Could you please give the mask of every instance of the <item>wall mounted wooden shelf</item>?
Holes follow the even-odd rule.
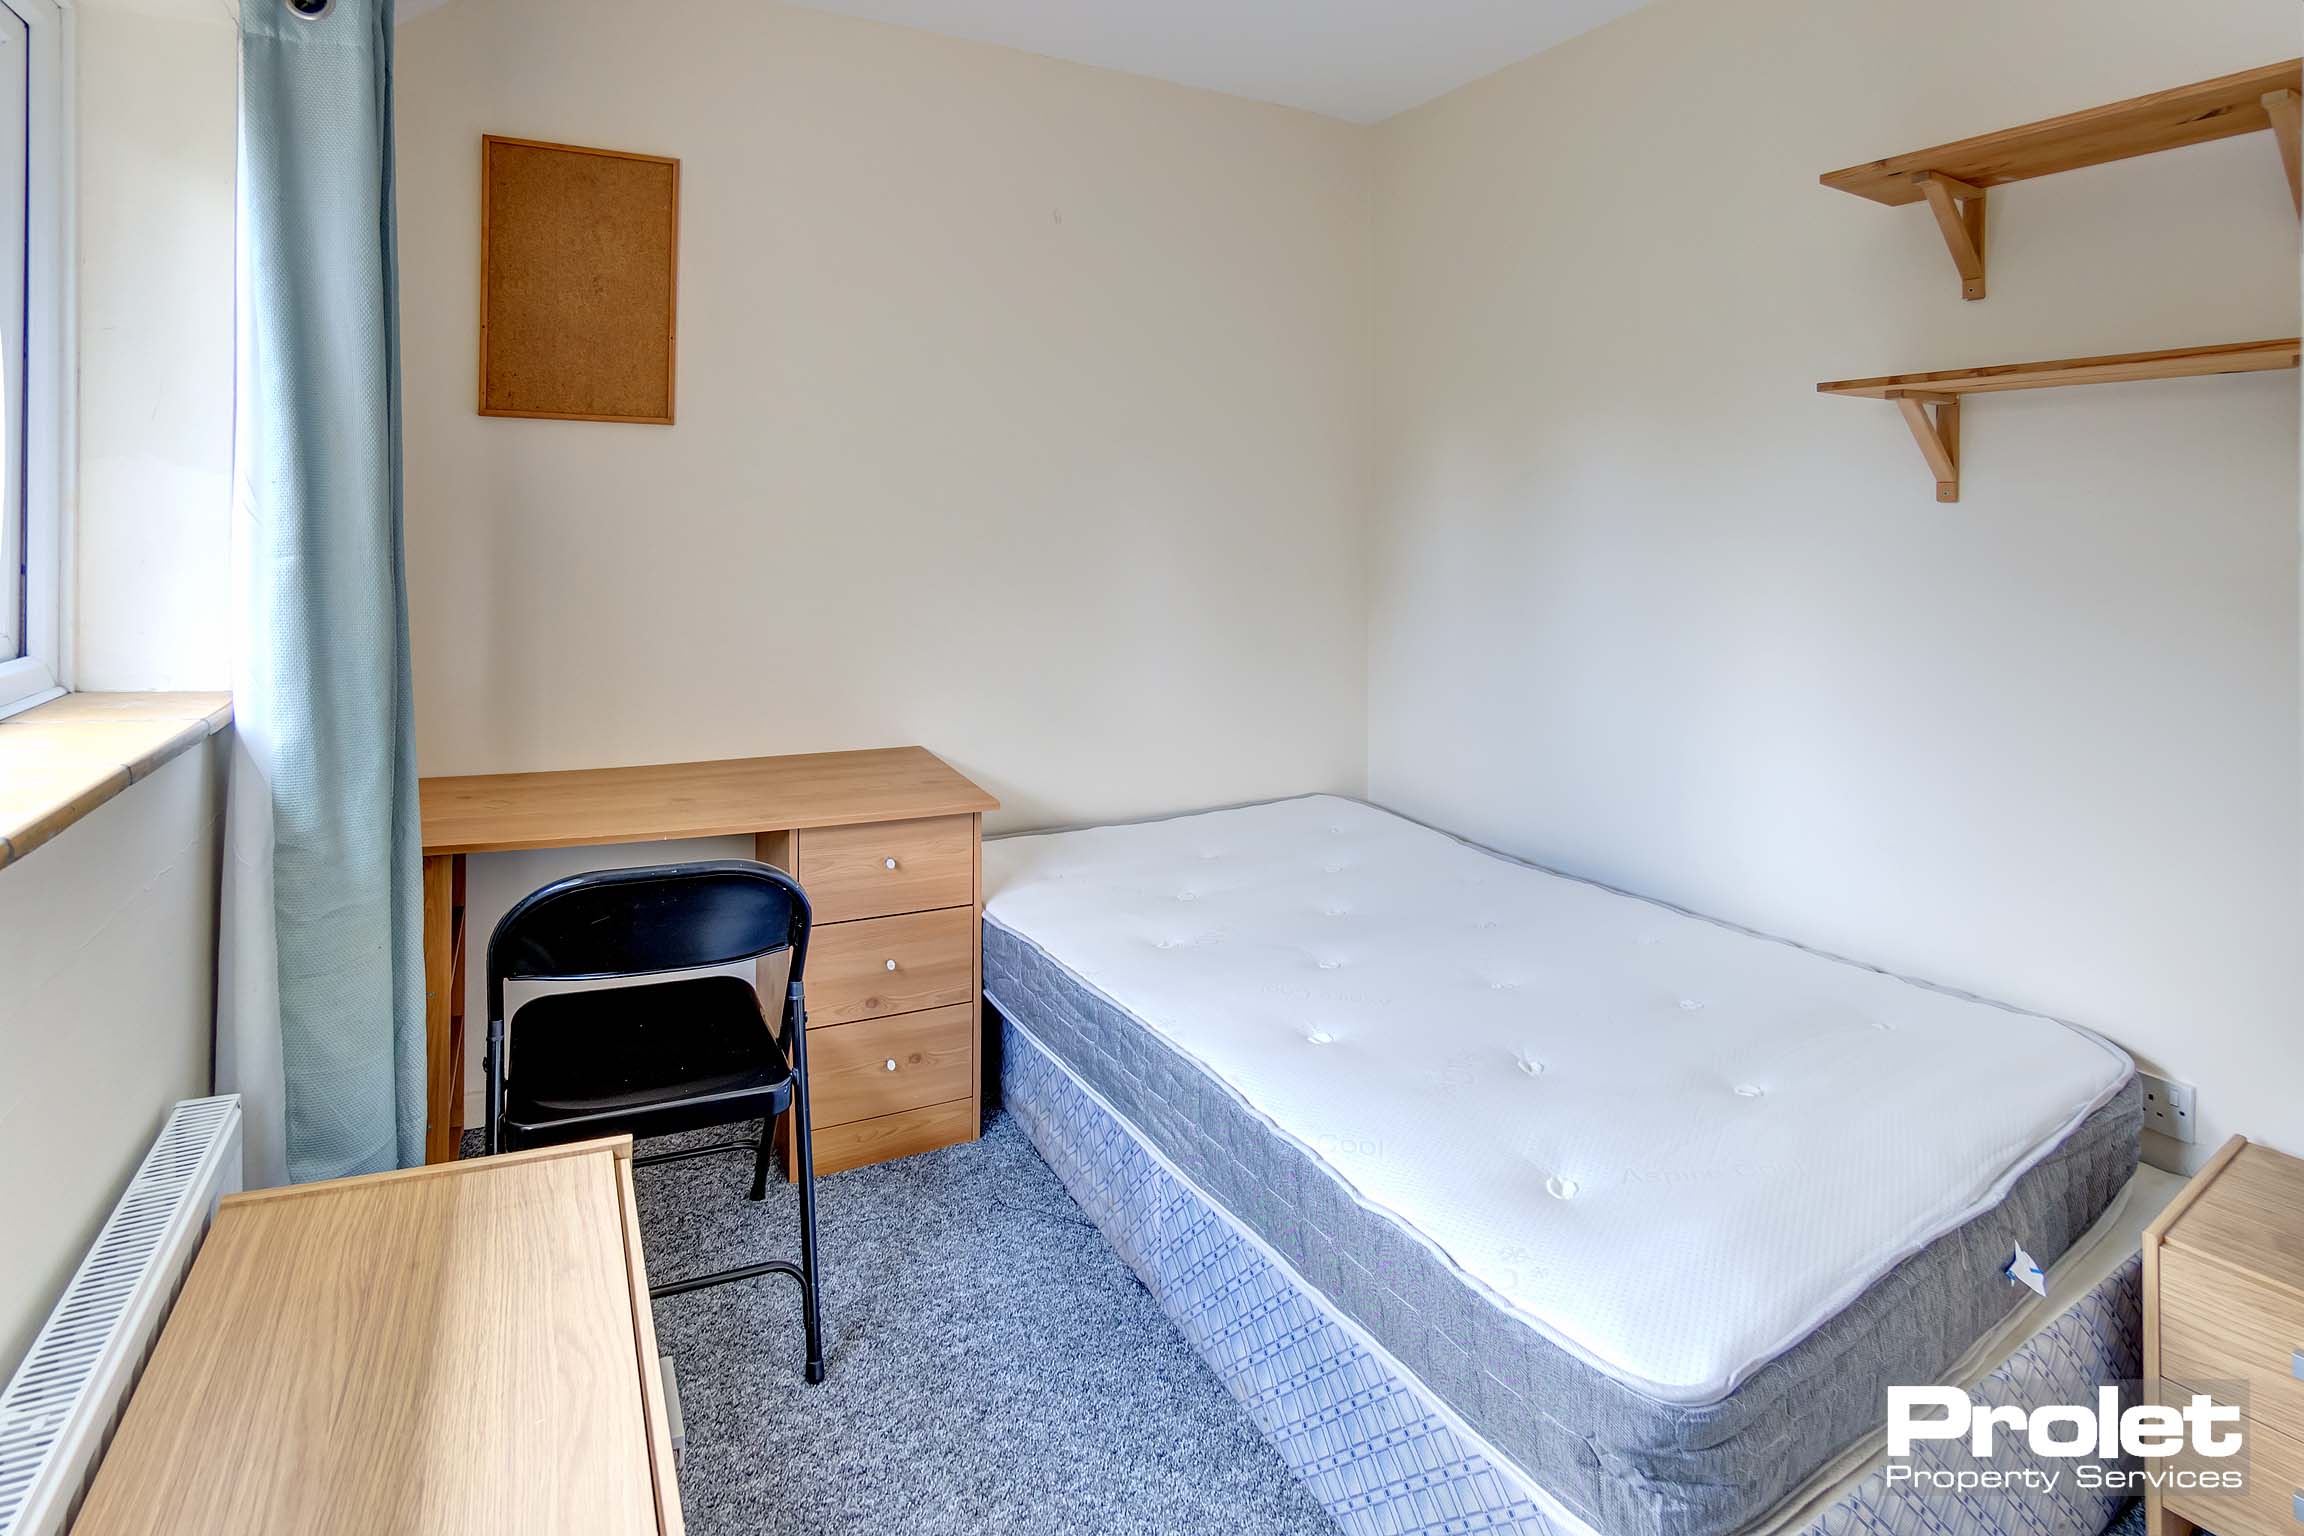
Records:
[[[1816,385],[1820,393],[1887,400],[1896,403],[1937,482],[1937,500],[1948,503],[1959,500],[1959,408],[1965,395],[2027,389],[2168,379],[2297,367],[2304,339],[2282,339],[1825,382]]]
[[[2268,129],[2274,130],[2293,203],[2304,216],[2304,184],[2300,184],[2299,117],[2304,98],[2304,58],[2289,61],[1827,173],[1820,183],[1887,205],[1928,204],[1961,278],[1964,299],[1985,297],[1985,214],[1987,189],[2008,183]]]

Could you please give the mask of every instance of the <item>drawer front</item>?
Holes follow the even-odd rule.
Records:
[[[2294,1293],[2171,1245],[2159,1254],[2160,1371],[2165,1378],[2188,1383],[2246,1382],[2249,1392],[2248,1411],[2255,1421],[2304,1442],[2304,1361],[2304,1301]]]
[[[975,819],[970,815],[801,830],[797,835],[799,874],[819,924],[974,904]]]
[[[975,1104],[965,1099],[833,1127],[819,1127],[813,1139],[815,1167],[818,1174],[829,1174],[976,1139],[977,1132]]]
[[[2304,1536],[2304,1445],[2252,1419],[2243,1423],[2246,1488],[2235,1493],[2172,1489],[2162,1495],[2165,1508],[2219,1536]],[[2212,1459],[2187,1452],[2174,1457],[2152,1460],[2153,1469],[2209,1473],[2228,1469],[2233,1458]]]
[[[806,968],[807,1007],[810,1027],[828,1026],[973,1001],[977,917],[973,906],[824,925],[812,932]]]
[[[973,1009],[966,1004],[809,1031],[807,1045],[811,1119],[818,1129],[972,1097],[974,1064]]]

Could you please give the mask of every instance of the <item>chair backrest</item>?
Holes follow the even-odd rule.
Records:
[[[720,860],[594,872],[564,878],[530,893],[508,911],[495,928],[488,945],[487,974],[491,1018],[502,1018],[502,982],[595,980],[725,965],[791,949],[790,985],[800,982],[810,921],[809,903],[800,885],[784,871],[752,860]]]

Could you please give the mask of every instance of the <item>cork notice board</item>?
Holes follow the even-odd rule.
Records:
[[[479,413],[489,415],[668,424],[673,422],[679,161],[673,159],[486,135],[483,142]]]

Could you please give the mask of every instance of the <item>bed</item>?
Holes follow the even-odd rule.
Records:
[[[1729,1536],[1841,1510],[1862,1476],[1887,1385],[1986,1375],[2076,1311],[2117,1309],[2142,1106],[2130,1062],[2113,1045],[2073,1026],[1889,975],[1513,861],[1359,802],[1315,796],[1144,823],[996,840],[984,852],[986,993],[1007,1030],[1001,1080],[1018,1118],[1186,1328],[1249,1308],[1202,1348],[1271,1431],[1283,1398],[1287,1455],[1350,1530],[1580,1529],[1615,1536]],[[2008,1278],[2019,1248],[2066,1288],[2060,1311]],[[2082,1352],[2114,1371],[2123,1345],[2117,1326]]]

